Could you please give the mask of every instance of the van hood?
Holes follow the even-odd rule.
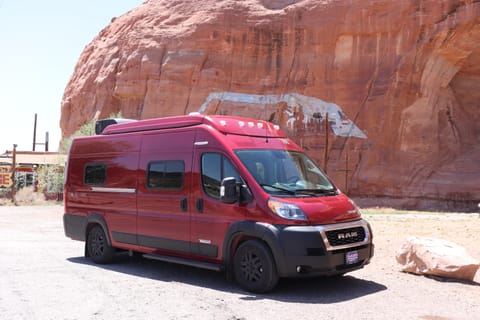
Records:
[[[313,224],[326,224],[358,220],[361,216],[360,212],[353,202],[344,194],[340,193],[339,195],[332,196],[301,198],[296,198],[291,202],[300,207],[307,217],[309,222]]]

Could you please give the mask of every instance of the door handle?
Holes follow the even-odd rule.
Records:
[[[188,207],[187,206],[187,198],[183,198],[180,202],[180,206],[182,211],[185,212],[186,212]]]
[[[199,198],[201,199],[197,199],[196,204],[196,208],[198,213],[203,213],[203,199]]]

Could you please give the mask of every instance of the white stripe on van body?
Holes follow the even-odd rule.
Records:
[[[101,192],[120,193],[136,193],[136,189],[134,188],[117,188],[99,187],[91,187],[91,191],[96,192]]]

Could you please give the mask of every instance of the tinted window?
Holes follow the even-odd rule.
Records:
[[[148,188],[157,189],[175,189],[175,190],[183,188],[184,174],[184,170],[185,166],[183,161],[179,160],[168,160],[162,161],[151,162],[148,167],[147,178],[147,184]]]
[[[84,183],[90,185],[101,185],[105,183],[106,179],[106,165],[104,164],[87,164],[85,168],[84,175]]]
[[[236,177],[237,182],[241,182],[240,176],[234,167],[228,159],[220,154],[214,153],[207,153],[202,156],[202,182],[204,190],[207,194],[215,198],[220,199],[220,188],[221,182],[224,178],[229,177]]]

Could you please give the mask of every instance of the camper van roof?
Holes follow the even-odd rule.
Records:
[[[112,124],[105,128],[102,134],[108,135],[133,132],[137,132],[166,129],[187,127],[205,124],[209,125],[222,133],[256,136],[273,137],[286,137],[286,135],[282,132],[278,126],[265,121],[232,116],[223,116],[213,115],[209,116],[200,114],[191,114],[189,115],[177,116],[149,119],[117,124]]]

